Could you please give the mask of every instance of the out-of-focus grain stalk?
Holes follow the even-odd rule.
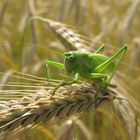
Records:
[[[129,32],[130,34],[130,31],[131,27],[130,27],[133,21],[133,18],[136,16],[134,16],[136,13],[140,5],[140,0],[136,0],[132,1],[132,3],[129,9],[128,8],[128,12],[125,17],[127,18],[124,18],[124,19],[122,27],[122,29],[123,27],[122,32],[124,32],[124,36],[127,35],[125,34]]]
[[[37,33],[36,24],[35,26],[35,22],[33,19],[31,22],[32,39],[32,47],[30,53],[30,58],[29,59],[31,64],[33,59],[33,58],[36,51],[36,45],[33,45],[38,43],[37,39],[38,41]],[[35,0],[29,0],[29,17],[31,17],[35,15],[36,15],[35,6],[34,7],[35,3]]]
[[[0,11],[0,27],[2,25],[3,19],[7,8],[10,2],[10,0],[6,0],[6,2],[5,0],[2,8]]]
[[[74,20],[76,25],[78,23],[80,15],[80,0],[71,0],[69,6],[68,4],[67,16],[69,13],[69,16],[72,12],[72,10],[75,10],[75,19]]]
[[[61,0],[60,8],[60,12],[58,20],[61,22],[63,22],[65,18],[66,13],[67,13],[66,9],[67,3],[69,1],[65,0]]]
[[[94,139],[90,131],[86,126],[87,125],[83,124],[83,122],[79,119],[75,118],[75,119],[74,123],[78,126],[76,127],[80,127],[79,128],[83,133],[84,135],[85,133],[86,140],[93,140]]]
[[[9,78],[9,76],[14,72],[11,70],[7,70],[9,71],[5,72],[4,76],[0,79],[0,84],[4,84],[7,83],[7,82]],[[0,90],[3,90],[4,88],[4,86],[0,86]]]
[[[128,130],[129,133],[132,140],[139,140],[139,125],[138,110],[138,106],[139,106],[135,101],[135,100],[132,96],[128,94],[126,90],[125,90],[122,85],[121,87],[122,82],[118,79],[116,79],[117,84],[119,88],[116,89],[116,91],[118,94],[117,98],[114,100],[113,101],[116,113],[119,117],[120,118],[122,118],[122,124],[123,122],[124,121],[126,125],[123,127]]]
[[[134,38],[133,43],[133,47],[131,48],[132,52],[131,50],[132,54],[131,55],[130,67],[129,65],[129,70],[133,77],[134,76],[135,76],[137,80],[139,78],[140,66],[140,60],[139,62],[140,58],[140,37],[136,37],[138,38]],[[134,72],[134,68],[137,68],[136,72],[135,70]]]
[[[101,40],[105,35],[107,31],[106,27],[107,29],[106,24],[106,19],[104,18],[103,17],[101,27],[101,31],[92,41],[92,45],[90,45],[94,48],[95,47],[97,43],[101,42]]]
[[[61,130],[58,136],[58,140],[63,140],[61,139],[66,140],[74,138],[73,137],[72,129],[73,129],[72,123],[73,123],[71,119],[68,120],[63,123],[62,124],[61,128],[62,132]]]
[[[75,24],[78,24],[80,16],[80,9],[81,7],[80,0],[77,0],[76,3],[76,7],[75,20]]]

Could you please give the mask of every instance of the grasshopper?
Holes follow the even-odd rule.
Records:
[[[79,76],[85,79],[99,81],[100,89],[104,90],[110,85],[111,80],[115,74],[121,61],[122,61],[127,50],[127,46],[126,44],[118,50],[113,56],[109,57],[101,53],[104,51],[105,45],[101,45],[94,53],[79,51],[69,51],[64,53],[64,63],[61,63],[53,61],[47,60],[46,63],[47,74],[49,78],[49,65],[53,65],[54,66],[65,70],[67,74],[71,75],[72,73],[73,77],[74,77],[72,81],[68,82],[64,82],[64,81],[54,88],[52,95],[54,95],[56,90],[60,87],[63,86],[77,82]],[[78,34],[71,28],[64,24],[47,19],[37,16],[36,16],[31,19],[37,19],[42,21],[48,24],[48,25],[54,32],[58,37],[61,42],[68,48],[70,46],[77,49],[83,50],[88,47],[89,45],[91,49],[91,42],[85,37]],[[115,61],[116,58],[119,58],[118,62]]]
[[[56,90],[60,87],[65,85],[72,84],[76,82],[77,82],[79,76],[81,76],[83,78],[91,80],[100,80],[100,88],[102,89],[106,89],[110,84],[111,79],[112,79],[116,72],[120,63],[124,57],[125,54],[127,50],[127,46],[126,44],[118,50],[113,56],[109,57],[105,55],[102,54],[103,51],[105,47],[105,45],[103,45],[93,53],[88,53],[77,51],[73,51],[65,52],[64,55],[64,64],[62,63],[47,60],[46,63],[47,73],[49,73],[49,65],[52,65],[59,68],[64,69],[65,69],[66,73],[69,75],[73,74],[74,76],[73,81],[68,82],[64,82],[64,81],[54,88],[53,92],[52,94],[54,95]],[[115,60],[118,56],[120,58],[116,64]]]

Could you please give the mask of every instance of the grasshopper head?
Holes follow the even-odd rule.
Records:
[[[65,65],[65,69],[67,73],[67,74],[71,74],[75,68],[76,62],[75,64],[75,59],[74,52],[72,51],[68,52],[66,52],[65,55],[65,63],[64,61]]]

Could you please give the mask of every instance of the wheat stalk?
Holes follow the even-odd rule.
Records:
[[[109,99],[116,96],[115,94],[108,94],[111,92],[107,89],[106,91],[102,91],[98,90],[97,86],[90,84],[87,84],[83,85],[75,85],[71,86],[71,89],[64,88],[60,88],[57,92],[57,93],[51,100],[49,90],[46,90],[44,96],[43,96],[39,98],[36,96],[34,98],[28,97],[24,97],[24,99],[17,101],[14,102],[10,101],[4,104],[0,105],[1,109],[0,116],[0,132],[7,132],[23,127],[21,128],[31,125],[35,125],[45,121],[45,122],[48,121],[61,118],[68,117],[75,114],[87,111],[94,108],[98,107],[104,100]]]

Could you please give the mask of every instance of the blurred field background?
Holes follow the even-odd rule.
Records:
[[[103,43],[107,45],[105,53],[110,56],[119,48],[124,44],[128,44],[128,51],[123,62],[119,68],[119,71],[116,75],[117,81],[122,87],[126,91],[124,96],[131,100],[138,112],[138,117],[140,116],[139,112],[140,102],[140,28],[140,0],[123,0],[121,1],[115,0],[45,0],[1,0],[0,3],[0,84],[1,92],[6,87],[1,85],[6,83],[10,80],[15,81],[15,84],[24,84],[26,81],[16,78],[10,78],[10,77],[14,70],[37,76],[46,77],[45,66],[45,59],[54,60],[59,62],[63,62],[63,56],[61,54],[66,51],[65,47],[58,41],[58,39],[45,24],[40,21],[34,20],[28,22],[29,18],[36,15],[40,16],[64,23],[74,27],[82,34],[89,37],[92,41],[93,52]],[[106,103],[104,106],[94,111],[80,115],[75,119],[71,118],[64,120],[60,120],[55,122],[50,125],[45,124],[32,130],[26,130],[18,134],[13,136],[13,139],[28,140],[69,140],[73,139],[84,140],[127,140],[132,139],[125,128],[125,123],[119,120],[115,113],[111,103]],[[60,72],[55,68],[52,72],[52,78],[61,79]],[[4,100],[20,98],[16,96],[7,95]],[[7,88],[17,90],[22,88],[12,87]],[[30,85],[34,84],[32,80]],[[3,100],[2,94],[0,97]],[[21,73],[20,76],[24,76]]]

